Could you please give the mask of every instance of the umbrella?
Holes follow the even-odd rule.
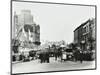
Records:
[[[65,45],[61,45],[60,47],[67,47]]]

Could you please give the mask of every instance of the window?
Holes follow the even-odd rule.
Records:
[[[25,32],[29,32],[27,31],[33,32],[33,27],[30,25],[25,25],[24,28]]]

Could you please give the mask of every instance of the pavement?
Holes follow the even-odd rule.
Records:
[[[80,61],[76,62],[70,61],[61,62],[61,61],[59,58],[56,62],[54,58],[53,58],[54,57],[50,58],[50,63],[40,63],[40,60],[39,59],[30,61],[29,62],[25,62],[15,63],[17,64],[13,63],[12,66],[12,72],[13,74],[18,73],[24,73],[35,72],[39,72],[54,71],[69,70],[73,70],[86,69],[91,69],[95,68],[95,61],[83,61],[83,63],[78,62]]]

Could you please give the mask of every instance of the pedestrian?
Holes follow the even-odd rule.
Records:
[[[84,62],[83,61],[83,53],[84,52],[80,51],[80,63]]]
[[[46,62],[49,63],[49,53],[46,53],[45,58]]]
[[[39,55],[40,63],[43,63],[43,54],[41,52]]]
[[[42,55],[42,62],[45,63],[46,61],[46,55],[45,51]]]
[[[55,60],[57,60],[57,55],[58,55],[56,51],[55,53]]]
[[[80,56],[79,55],[79,51],[77,50],[75,51],[74,52],[74,59],[76,63],[78,61]]]

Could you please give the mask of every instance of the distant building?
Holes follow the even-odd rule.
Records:
[[[32,15],[30,10],[23,10],[22,9],[21,14],[18,15],[18,13],[17,15],[15,11],[14,16],[14,26],[13,27],[14,31],[13,33],[12,31],[13,35],[12,34],[13,38],[17,39],[21,41],[22,46],[23,46],[27,47],[25,46],[31,47],[29,46],[33,47],[33,45],[40,45],[40,26],[35,23]]]
[[[95,19],[93,18],[91,19],[90,19],[83,23],[78,27],[74,30],[74,43],[78,45],[77,46],[84,50],[88,50],[95,49],[96,41],[96,35],[95,30],[96,32],[95,27]]]

